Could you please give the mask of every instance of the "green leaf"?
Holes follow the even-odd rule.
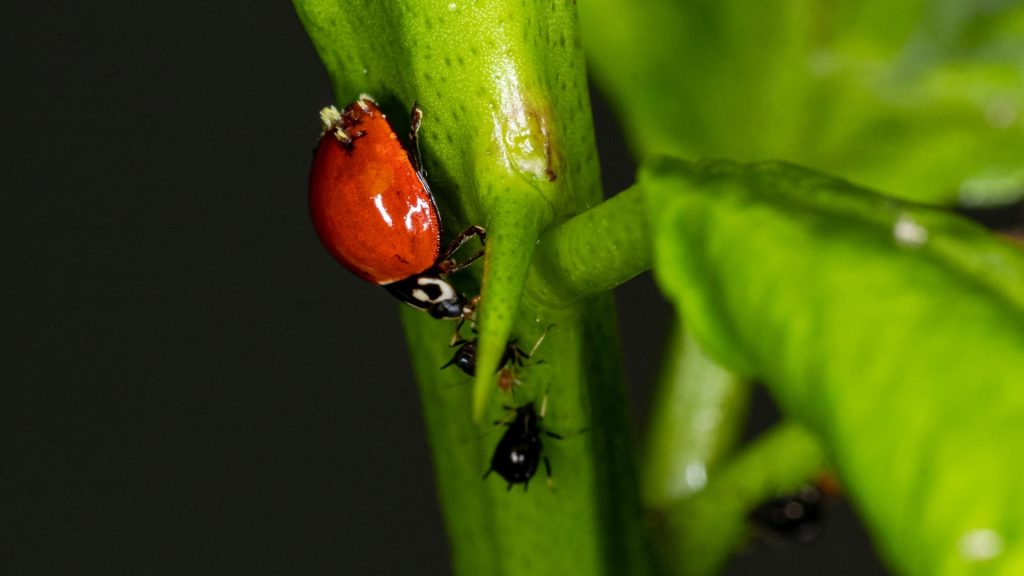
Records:
[[[1024,4],[1018,0],[973,2],[958,0],[711,0],[646,2],[641,10],[626,0],[594,0],[580,4],[589,63],[598,83],[614,102],[632,147],[640,159],[659,152],[686,158],[730,158],[742,161],[778,159],[800,163],[919,201],[980,203],[1005,202],[1024,195],[1024,78],[1019,62],[1024,50]]]
[[[1024,433],[1024,252],[977,226],[937,210],[908,205],[817,173],[783,164],[688,163],[663,158],[642,169],[641,182],[649,193],[657,278],[708,352],[735,370],[764,380],[786,413],[806,423],[821,439],[881,548],[899,572],[909,574],[1024,574],[1024,460],[1020,457]]]

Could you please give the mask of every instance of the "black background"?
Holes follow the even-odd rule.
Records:
[[[319,245],[306,214],[306,180],[320,107],[332,100],[326,76],[289,3],[137,3],[108,1],[58,6],[6,3],[0,9],[2,149],[0,153],[0,326],[0,574],[448,574],[448,548],[435,501],[432,470],[404,342],[390,296],[342,270]],[[847,507],[833,508],[824,537],[808,547],[755,543],[732,563],[730,574],[883,574]],[[640,422],[669,312],[646,275],[617,291],[635,412]],[[600,105],[596,117],[607,191],[622,190],[633,178],[613,121]],[[763,427],[773,416],[762,397],[753,428]]]

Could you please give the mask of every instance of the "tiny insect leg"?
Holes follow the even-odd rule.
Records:
[[[486,241],[486,230],[479,226],[473,225],[468,228],[458,235],[449,245],[439,259],[440,263],[438,267],[443,274],[447,274],[456,272],[468,266],[484,255],[486,250],[482,249],[474,254],[464,261],[460,263],[455,262],[452,258],[453,254],[458,250],[473,237],[478,237],[483,245]]]
[[[527,359],[531,358],[532,356],[540,346],[550,331],[554,327],[554,323],[546,327],[545,330],[535,343],[529,352],[524,354]]]
[[[412,144],[412,150],[411,159],[414,168],[422,177],[426,178],[426,172],[423,164],[420,150],[418,134],[421,124],[423,113],[418,103],[414,101],[410,114],[410,128],[409,137]]]

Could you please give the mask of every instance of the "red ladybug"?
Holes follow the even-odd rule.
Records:
[[[310,180],[310,210],[317,233],[329,252],[350,271],[367,280],[383,286],[401,300],[438,318],[464,318],[471,312],[472,304],[441,277],[463,268],[481,256],[483,251],[458,264],[450,256],[474,235],[484,240],[485,231],[476,225],[458,235],[446,251],[441,252],[441,222],[417,155],[409,154],[377,105],[370,97],[363,95],[340,113],[333,105],[320,111],[324,129],[316,149]],[[410,137],[414,144],[422,115],[418,105],[413,105]]]

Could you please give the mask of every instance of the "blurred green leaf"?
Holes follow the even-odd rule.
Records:
[[[588,58],[598,84],[612,99],[633,149],[640,159],[659,152],[690,159],[724,157],[742,161],[777,159],[800,163],[919,201],[978,204],[1009,201],[1024,194],[1024,2],[1017,0],[769,0],[758,2],[735,0],[656,0],[639,6],[624,0],[593,0],[579,4]]]
[[[723,463],[706,487],[690,497],[671,502],[660,511],[665,540],[663,548],[666,563],[676,575],[707,576],[720,573],[730,556],[751,533],[750,512],[765,501],[797,490],[820,474],[825,464],[822,448],[813,435],[798,425],[787,423],[775,427],[758,438],[733,458]]]
[[[641,170],[641,184],[648,192],[655,250],[655,270],[662,289],[672,298],[707,351],[738,372],[763,379],[785,411],[819,434],[844,483],[890,562],[903,574],[1024,574],[1024,458],[1024,252],[967,222],[937,210],[908,205],[808,170],[782,164],[740,165],[721,161],[695,164],[662,158]]]

